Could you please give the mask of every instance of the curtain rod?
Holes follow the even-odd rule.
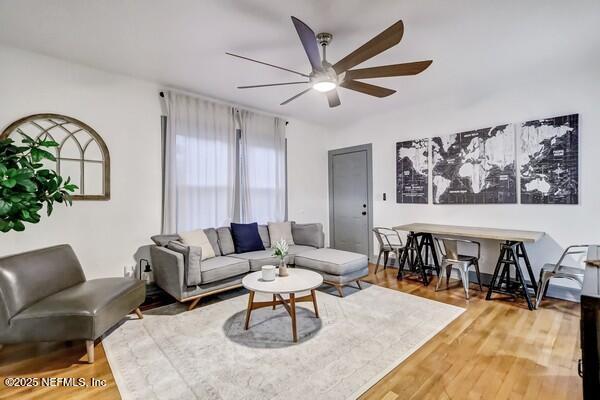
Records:
[[[161,98],[165,98],[165,94],[164,91],[160,91],[159,94],[159,95]],[[240,107],[232,104],[231,104],[229,104],[235,108]],[[289,123],[286,119],[285,123],[286,127]],[[236,112],[238,112],[240,111],[236,109]],[[248,111],[252,111],[254,110],[250,110]],[[277,116],[276,116],[276,117],[280,118]],[[210,98],[209,100],[211,100]],[[222,101],[221,103],[223,103]],[[243,106],[242,108],[244,108]]]

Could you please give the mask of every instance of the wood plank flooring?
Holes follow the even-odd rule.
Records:
[[[484,301],[485,296],[472,285],[471,300],[466,301],[458,282],[447,291],[434,292],[435,280],[427,287],[410,280],[396,281],[396,269],[383,270],[376,275],[372,272],[366,280],[374,284],[466,308],[466,312],[412,355],[363,395],[361,399],[512,399],[581,399],[581,381],[577,374],[577,362],[580,357],[579,342],[579,304],[549,299],[543,303],[541,309],[533,312],[527,310],[525,303],[508,301]],[[7,345],[0,352],[0,399],[118,399],[119,395],[101,343],[96,344],[96,362],[92,366],[86,363],[84,342],[75,342],[70,345],[59,343],[28,345]],[[105,387],[47,387],[21,388],[7,387],[3,382],[5,377],[49,377],[101,379],[106,381]]]

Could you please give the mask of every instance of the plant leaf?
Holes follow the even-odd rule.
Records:
[[[10,178],[6,180],[5,180],[1,183],[3,187],[12,188],[16,185],[17,181],[15,179],[11,178]]]

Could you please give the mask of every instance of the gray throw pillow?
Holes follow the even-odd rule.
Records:
[[[295,244],[300,245],[310,246],[318,248],[324,248],[324,236],[322,224],[320,223],[298,224],[292,221],[291,229]]]
[[[187,286],[195,286],[201,284],[201,271],[200,267],[202,256],[202,247],[190,246],[177,241],[169,241],[166,247],[171,250],[182,254],[184,259],[184,284]]]
[[[166,247],[169,242],[172,241],[177,241],[181,240],[180,236],[177,234],[158,234],[160,235],[155,235],[151,237],[152,241],[159,246],[164,247]]]

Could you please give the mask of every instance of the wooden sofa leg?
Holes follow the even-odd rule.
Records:
[[[201,298],[199,297],[192,301],[188,308],[188,311],[190,311],[194,309],[197,305],[199,302]]]
[[[139,319],[143,319],[143,315],[140,309],[138,308],[137,308],[134,310],[136,314]]]
[[[94,355],[94,341],[92,340],[86,340],[86,346],[88,362],[89,364],[93,364],[95,360]]]
[[[343,298],[344,296],[343,290],[343,286],[341,285],[335,285],[336,288],[339,294],[339,296]]]

